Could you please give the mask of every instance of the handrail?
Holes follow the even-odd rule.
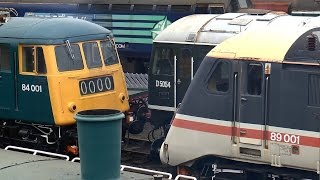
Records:
[[[80,158],[78,157],[76,157],[72,159],[71,162],[79,161],[80,163]]]
[[[68,160],[69,162],[70,157],[69,156],[60,154],[54,153],[43,151],[32,149],[26,148],[15,146],[8,146],[4,149],[6,150],[11,149],[16,150],[20,150],[30,152],[32,152],[34,156],[35,155],[40,154],[47,155],[55,157],[65,158],[67,162]]]
[[[8,145],[10,146],[5,147],[5,150],[9,150],[10,149],[15,150],[19,150],[23,151],[32,152],[34,156],[35,155],[40,154],[47,155],[55,157],[65,158],[67,162],[68,160],[69,162],[70,158],[69,156],[60,154],[43,151],[32,149]],[[140,173],[150,174],[150,173],[154,175],[162,175],[167,176],[167,179],[172,179],[172,177],[173,177],[171,173],[164,172],[153,170],[135,167],[124,165],[120,165],[120,170],[123,171],[130,170],[137,171]],[[185,178],[193,180],[198,180],[194,177],[190,176],[179,175],[174,179],[176,180],[180,178]],[[78,157],[76,157],[72,159],[71,162],[79,161],[80,163],[80,158]]]
[[[177,175],[174,180],[178,180],[180,178],[188,179],[193,180],[197,180],[197,178],[192,176],[182,175]]]
[[[153,170],[147,169],[135,167],[123,165],[121,165],[121,171],[125,171],[125,169],[134,170],[138,171],[144,173],[142,172],[147,173],[159,174],[164,175],[169,177],[166,179],[172,179],[172,175],[173,174],[164,172]]]

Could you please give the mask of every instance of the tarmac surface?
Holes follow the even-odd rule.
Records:
[[[63,157],[59,158],[55,157],[51,157],[40,155],[33,155],[28,153],[24,153],[15,151],[0,149],[0,179],[17,180],[81,180],[81,167],[80,163],[76,162],[71,162],[70,159]],[[144,172],[146,173],[140,173],[144,171],[136,168],[122,166],[123,171],[120,171],[120,180],[148,180],[153,179],[153,175],[156,175],[160,173],[150,171],[149,174],[145,169]]]

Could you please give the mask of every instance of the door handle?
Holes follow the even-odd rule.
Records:
[[[240,135],[245,135],[246,134],[246,130],[240,130]]]
[[[179,79],[177,80],[177,84],[181,84],[182,81]]]
[[[241,101],[247,101],[247,99],[243,97],[242,96]]]

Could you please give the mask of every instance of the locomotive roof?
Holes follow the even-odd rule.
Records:
[[[220,43],[226,39],[233,36],[238,33],[248,29],[261,26],[267,23],[273,19],[278,17],[281,15],[274,14],[256,15],[252,15],[245,13],[228,13],[219,15],[215,14],[197,14],[184,17],[176,21],[169,26],[158,35],[154,41],[154,42],[171,43],[181,43],[185,44],[190,43],[194,43],[216,45]]]
[[[300,17],[287,15],[275,19],[263,27],[243,32],[223,42],[217,46],[208,53],[208,56],[217,58],[221,58],[247,60],[252,60],[274,62],[293,62],[295,63],[299,61],[305,63],[314,63],[319,64],[317,60],[320,56],[320,48],[318,47],[320,34],[320,17]],[[308,42],[309,37],[315,37],[310,40]]]
[[[0,42],[15,42],[29,44],[59,44],[64,43],[65,40],[69,40],[70,42],[77,41],[83,41],[91,39],[97,39],[104,38],[112,32],[100,26],[90,22],[83,20],[71,18],[41,18],[19,17],[11,17],[8,22],[5,23],[0,26]]]

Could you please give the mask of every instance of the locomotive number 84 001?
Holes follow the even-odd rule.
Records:
[[[0,131],[0,141],[2,146],[11,145],[18,145],[37,149],[41,148],[46,150],[64,153],[69,152],[77,155],[77,140],[74,116],[78,111],[90,109],[116,109],[122,111],[128,110],[128,97],[122,69],[112,35],[110,31],[96,24],[83,20],[71,18],[48,18],[14,17],[5,16],[6,20],[0,28]]]

